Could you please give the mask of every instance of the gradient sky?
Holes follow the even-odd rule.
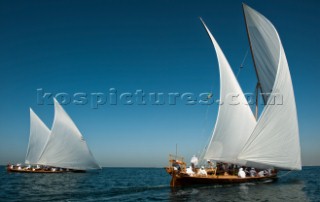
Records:
[[[212,92],[215,99],[219,99],[219,75],[216,57],[212,44],[199,19],[202,17],[220,45],[236,74],[248,48],[248,44],[243,15],[241,1],[234,0],[206,1],[171,1],[167,0],[155,1],[50,1],[0,1],[0,164],[24,162],[29,136],[29,107],[31,107],[50,129],[53,119],[53,106],[49,104],[39,105],[37,101],[37,88],[55,94],[63,92],[72,95],[77,92],[94,93],[100,92],[108,93],[110,88],[115,88],[119,92],[134,92],[141,88],[145,93],[156,92],[176,92],[181,93],[190,92],[197,94],[204,92]],[[137,166],[158,167],[167,166],[168,153],[175,153],[175,145],[178,144],[178,153],[188,159],[194,154],[199,154],[210,138],[217,114],[218,105],[186,105],[179,99],[176,105],[136,105],[114,105],[106,104],[94,110],[90,104],[84,105],[67,104],[63,106],[84,136],[93,154],[102,166]],[[315,0],[257,1],[250,0],[245,2],[267,17],[277,28],[287,56],[294,86],[298,113],[303,165],[320,165],[320,132],[319,86],[320,66],[319,48],[320,42],[320,1]],[[250,53],[238,78],[244,92],[253,92],[256,80],[251,60]]]

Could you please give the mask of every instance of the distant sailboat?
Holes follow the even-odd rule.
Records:
[[[72,120],[64,110],[60,104],[54,99],[54,103],[55,115],[53,125],[51,131],[49,130],[34,112],[30,108],[30,134],[29,143],[25,163],[32,165],[41,165],[44,167],[53,167],[53,170],[48,170],[33,168],[29,166],[25,168],[11,166],[8,166],[8,171],[23,172],[53,172],[76,171],[84,171],[94,169],[99,169],[101,168],[94,158],[82,135]]]
[[[84,139],[82,135],[72,120],[68,115],[63,109],[61,105],[54,99],[55,112],[55,116],[51,133],[50,137],[39,159],[39,164],[72,169],[81,170],[96,169],[100,169],[100,167],[94,158]]]
[[[288,170],[301,170],[301,165],[300,148],[297,115],[294,95],[291,78],[287,61],[280,39],[276,30],[269,20],[259,13],[243,3],[243,8],[251,51],[258,80],[257,88],[262,92],[263,99],[266,104],[259,118],[255,118],[253,114],[230,66],[218,44],[204,22],[201,20],[215,48],[218,60],[220,73],[220,100],[225,103],[220,105],[214,131],[208,146],[204,155],[204,159],[236,165],[261,169]],[[191,184],[239,183],[244,182],[271,179],[275,179],[277,175],[276,171],[270,172],[264,176],[247,177],[243,178],[233,175],[217,175],[217,169],[207,169],[210,174],[206,176],[191,175],[186,173],[185,168],[186,163],[171,159],[172,166],[167,168],[167,172],[172,175],[171,186],[175,186]],[[237,100],[240,104],[232,105],[228,97],[229,94],[237,95]],[[173,167],[178,165],[183,166],[179,172]]]

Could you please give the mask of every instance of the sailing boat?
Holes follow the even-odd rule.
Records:
[[[70,172],[68,171],[77,172],[82,172],[93,169],[99,169],[101,168],[94,158],[82,135],[72,120],[64,110],[55,98],[54,102],[55,116],[51,132],[36,114],[30,108],[30,132],[29,143],[25,163],[30,165],[24,168],[20,166],[8,165],[7,170],[11,172],[40,172],[45,173]]]
[[[171,186],[178,186],[190,184],[240,183],[251,181],[270,180],[277,179],[277,170],[301,170],[301,164],[298,122],[293,88],[287,60],[278,34],[272,23],[262,15],[247,5],[243,3],[243,9],[251,52],[258,82],[256,88],[256,92],[260,91],[265,105],[260,117],[254,116],[250,108],[238,82],[227,60],[215,39],[202,19],[201,20],[214,46],[218,60],[220,73],[220,99],[224,104],[219,105],[218,115],[213,133],[203,158],[229,165],[237,165],[232,174],[223,172],[219,175],[219,168],[211,168],[207,169],[207,175],[188,174],[185,167],[186,163],[174,156],[170,160],[171,165],[166,168],[167,172],[172,175]],[[240,170],[239,166],[264,170],[269,170],[268,174],[264,175],[242,178],[235,175],[239,169]],[[231,104],[233,96],[228,96],[230,93],[236,97],[239,104]]]

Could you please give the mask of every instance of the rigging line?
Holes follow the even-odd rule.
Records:
[[[213,134],[214,128],[211,130],[209,131],[211,131],[209,136],[204,147],[203,148],[201,152],[201,155],[199,157],[200,164],[204,164],[206,163],[206,159],[204,159],[205,153],[208,148],[209,144],[210,144],[210,140],[211,140]]]
[[[291,173],[292,172],[294,171],[292,170],[290,171],[289,171],[284,174],[278,177],[282,177],[287,175]]]
[[[208,104],[206,108],[205,117],[203,126],[202,135],[203,136],[205,132],[206,128],[205,130],[206,124],[206,123],[208,116],[209,108],[211,104]],[[212,91],[213,93],[213,89],[212,86],[208,96],[208,100],[212,99],[213,95]]]
[[[249,52],[250,47],[248,47],[244,57],[241,64],[240,65],[240,66],[237,73],[236,77],[237,79],[239,75],[241,70],[242,69],[245,62],[248,54]]]
[[[203,137],[206,131],[206,124],[207,126],[206,122],[207,123],[209,108],[210,108],[210,104],[208,104],[207,108],[206,106],[205,118],[203,126],[202,135]],[[211,134],[210,136],[209,134],[209,139],[207,140],[205,144],[206,144],[204,148],[203,146],[204,150],[203,148],[201,152],[197,152],[200,153],[199,158],[200,162],[204,160],[204,158],[203,160],[204,154],[208,146],[208,142],[210,141],[212,133]],[[211,95],[210,99],[212,99],[212,93],[213,89],[211,89],[210,95]]]
[[[248,101],[250,108],[252,111],[253,113],[255,110],[255,101],[252,100],[255,100],[256,97],[252,97],[250,96],[251,97],[246,97],[247,101]],[[254,94],[256,96],[255,93],[256,95],[256,88],[255,86],[253,93],[251,94]]]
[[[246,59],[249,52],[249,49],[251,48],[248,47],[243,60],[240,66],[244,66],[243,65]]]

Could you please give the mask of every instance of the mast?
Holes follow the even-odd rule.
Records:
[[[252,47],[252,45],[249,33],[248,28],[247,22],[244,9],[245,4],[243,3],[242,2],[243,14],[245,22],[246,31],[249,43],[250,49],[251,54],[254,66],[255,71],[257,78],[258,82],[257,80],[256,91],[256,105],[255,110],[256,108],[255,115],[256,121],[258,117],[258,115],[257,117],[258,113],[258,90],[259,88],[262,93],[262,88],[261,88],[259,75],[258,75],[256,63]],[[263,97],[264,104],[266,104],[266,101]]]
[[[258,94],[260,86],[260,83],[258,82],[255,89],[255,119],[258,120],[258,100],[259,102]]]
[[[175,158],[177,161],[177,154],[178,148],[178,144],[176,142],[176,158]]]

